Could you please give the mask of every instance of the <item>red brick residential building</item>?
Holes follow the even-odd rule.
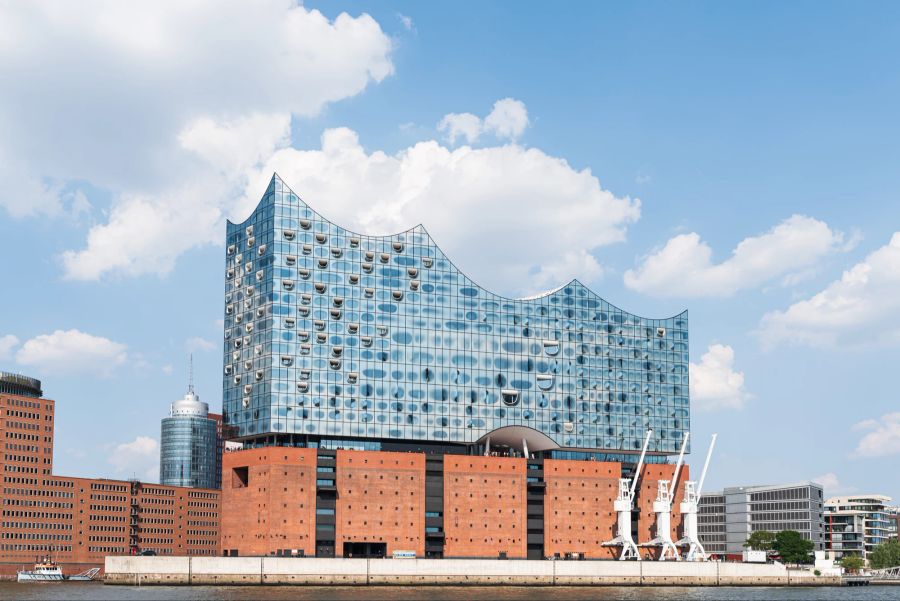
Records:
[[[16,570],[30,567],[38,557],[49,556],[59,563],[66,575],[94,567],[101,567],[106,555],[152,551],[160,555],[219,555],[220,492],[216,490],[182,488],[131,481],[78,478],[53,475],[54,401],[39,397],[39,383],[35,379],[36,387],[26,395],[0,392],[0,471],[3,477],[0,499],[2,526],[0,530],[0,577],[14,576]]]

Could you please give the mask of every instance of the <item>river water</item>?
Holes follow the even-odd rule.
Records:
[[[421,599],[432,601],[510,601],[543,599],[554,601],[650,600],[675,600],[682,601],[703,600],[744,601],[794,600],[853,601],[861,600],[886,601],[900,598],[900,586],[876,585],[865,587],[818,587],[814,588],[788,587],[509,587],[455,587],[445,586],[411,587],[388,586],[378,587],[266,586],[239,587],[202,586],[178,587],[162,586],[142,587],[108,586],[98,583],[17,583],[0,581],[0,599],[43,600],[156,600],[191,601],[205,599],[230,600],[257,599],[267,601],[325,599],[343,601],[359,601],[365,599],[380,601],[417,601]]]

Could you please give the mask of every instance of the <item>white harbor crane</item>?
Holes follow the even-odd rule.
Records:
[[[683,528],[684,536],[675,544],[680,547],[689,547],[683,558],[688,561],[706,561],[708,557],[699,539],[698,530],[698,506],[708,468],[718,434],[713,434],[699,482],[689,481],[685,483],[685,493],[684,500],[680,505],[680,509],[683,519]]]
[[[665,561],[669,559],[680,561],[680,556],[671,536],[671,520],[672,502],[674,498],[681,469],[689,437],[689,432],[685,432],[683,442],[676,467],[671,481],[659,480],[657,497],[653,504],[653,510],[656,515],[656,537],[649,541],[638,546],[644,547],[661,547],[659,561]]]
[[[617,536],[613,539],[602,544],[602,546],[621,546],[620,560],[634,559],[639,560],[641,559],[636,545],[631,534],[632,514],[637,483],[641,472],[645,456],[653,431],[648,428],[639,461],[636,470],[632,479],[620,478],[618,495],[614,503],[614,508],[617,514]]]

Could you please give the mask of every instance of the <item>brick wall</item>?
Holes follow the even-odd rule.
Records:
[[[618,492],[618,483],[621,476],[621,464],[614,462],[601,462],[546,459],[543,464],[546,489],[544,504],[544,555],[549,556],[559,553],[562,557],[568,552],[582,553],[589,558],[614,558],[618,552],[616,548],[600,546],[615,537],[616,519],[613,504]]]
[[[386,542],[388,557],[396,550],[412,550],[420,557],[424,556],[425,482],[425,455],[421,453],[350,451],[337,451],[337,482],[338,494],[336,511],[335,552],[338,557],[343,556],[343,542]]]
[[[526,460],[517,458],[446,455],[444,463],[444,503],[445,557],[497,557],[499,553],[505,552],[509,558],[527,558]]]
[[[671,480],[674,474],[675,464],[644,464],[638,489],[639,493],[636,503],[639,513],[636,542],[640,544],[653,539],[656,535],[656,518],[653,509],[653,503],[657,496],[658,484],[660,480]],[[681,536],[682,517],[680,513],[680,504],[684,497],[684,484],[689,478],[689,466],[684,464],[680,473],[675,495],[672,503],[671,534],[673,542],[677,542]],[[645,548],[640,550],[643,556],[658,557],[658,550]]]
[[[221,536],[221,547],[223,551],[237,550],[240,555],[267,555],[283,549],[302,550],[307,555],[315,554],[315,506],[316,450],[278,447],[227,452],[223,457],[223,472]]]

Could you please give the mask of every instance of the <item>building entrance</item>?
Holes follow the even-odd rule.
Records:
[[[343,558],[384,558],[386,555],[386,543],[370,542],[355,542],[345,541],[343,544]]]

